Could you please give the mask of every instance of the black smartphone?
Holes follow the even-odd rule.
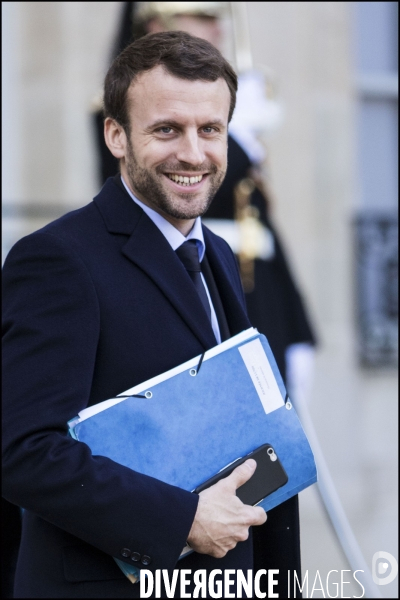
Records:
[[[234,469],[248,459],[253,458],[257,463],[257,467],[253,475],[247,482],[237,489],[236,496],[245,504],[253,506],[257,504],[270,494],[278,489],[287,483],[288,477],[273,447],[269,444],[264,444],[248,454],[244,457],[239,458],[224,468],[215,475],[199,486],[193,492],[199,493],[231,474]]]

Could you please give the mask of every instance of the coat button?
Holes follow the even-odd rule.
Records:
[[[141,554],[137,552],[132,552],[130,558],[131,556],[131,560],[136,562],[140,560],[141,558]]]
[[[128,558],[131,554],[131,550],[127,548],[122,548],[120,552],[122,556]]]
[[[152,560],[150,556],[144,555],[142,558],[141,563],[145,566],[146,566],[150,564]]]

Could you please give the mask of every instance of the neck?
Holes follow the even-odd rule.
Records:
[[[155,208],[155,210],[177,229],[181,233],[186,237],[190,232],[194,225],[196,219],[177,219],[160,211]]]

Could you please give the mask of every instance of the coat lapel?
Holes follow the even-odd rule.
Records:
[[[234,287],[233,280],[232,267],[233,257],[230,263],[227,258],[227,249],[224,247],[225,243],[216,236],[207,228],[203,226],[203,231],[206,247],[206,251],[208,259],[222,302],[231,335],[233,336],[250,327],[251,325],[244,308],[245,305],[240,302],[239,295],[239,290]],[[239,276],[237,273],[237,286],[241,286]]]
[[[200,299],[186,270],[177,256],[163,235],[151,220],[113,180],[108,180],[99,195],[94,200],[101,213],[109,233],[123,233],[130,236],[127,242],[122,247],[122,253],[151,278],[193,332],[206,350],[212,347],[217,343],[210,323]]]
[[[204,348],[208,349],[216,345],[216,340],[210,322],[195,288],[186,270],[180,260],[164,237],[153,222],[144,213],[134,232],[123,249],[123,253],[146,273],[161,290],[202,344]]]

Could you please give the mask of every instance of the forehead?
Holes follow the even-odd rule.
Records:
[[[185,120],[210,120],[219,119],[227,123],[230,104],[230,94],[228,86],[225,80],[221,78],[213,82],[200,80],[191,81],[176,77],[168,72],[160,65],[150,70],[140,74],[132,83],[128,90],[128,104],[131,121],[142,121],[144,125],[154,119],[171,118]]]

